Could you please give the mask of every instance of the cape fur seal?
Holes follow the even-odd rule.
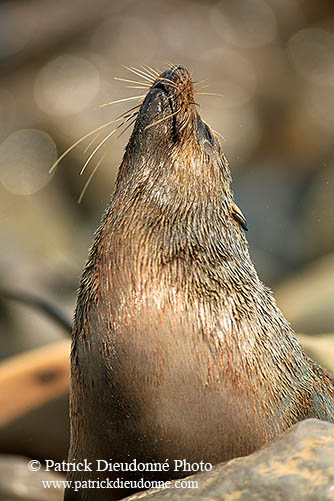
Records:
[[[96,462],[100,459],[117,462],[169,462],[171,469],[166,472],[71,472],[67,478],[78,481],[113,479],[166,479],[184,476],[190,472],[173,471],[173,459],[185,459],[190,463],[202,461],[213,464],[249,454],[277,436],[298,421],[311,417],[334,422],[334,393],[332,376],[307,357],[275,302],[271,292],[259,279],[250,258],[244,231],[246,220],[232,199],[230,170],[215,133],[201,118],[195,106],[193,84],[188,71],[182,66],[173,66],[155,79],[141,106],[119,170],[115,190],[97,231],[80,284],[72,335],[71,372],[71,439],[69,460]],[[130,493],[128,489],[66,489],[65,500],[103,500],[118,499]]]

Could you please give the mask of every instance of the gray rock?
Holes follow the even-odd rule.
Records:
[[[164,500],[187,500],[194,499],[204,501],[230,501],[234,500],[243,501],[333,501],[334,497],[334,425],[314,419],[310,419],[299,423],[283,434],[275,441],[252,454],[246,457],[234,459],[226,463],[216,465],[211,472],[200,473],[187,478],[187,480],[198,480],[198,489],[167,489],[146,491],[127,497],[127,501],[136,501],[140,499],[157,501]]]
[[[17,456],[4,455],[0,455],[0,501],[62,501],[64,491],[63,487],[57,488],[54,487],[48,488],[43,487],[42,481],[59,481],[64,480],[64,477],[50,472],[45,472],[43,468],[39,471],[30,471],[28,467],[29,459]]]

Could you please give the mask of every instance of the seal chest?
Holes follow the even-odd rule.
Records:
[[[153,83],[142,104],[118,174],[115,190],[97,231],[80,284],[73,328],[71,364],[71,439],[69,459],[95,461],[102,460],[129,463],[134,460],[143,462],[185,460],[189,463],[216,463],[251,453],[300,420],[311,417],[334,421],[333,379],[306,356],[268,290],[259,279],[250,258],[244,232],[246,220],[233,200],[229,167],[214,132],[201,118],[196,108],[191,77],[185,68],[177,66],[162,73]],[[66,499],[118,499],[128,494],[129,490],[93,489],[66,490]],[[127,472],[120,475],[126,479],[167,479],[185,476],[189,471],[169,471],[163,472]],[[120,474],[95,472],[89,478],[116,479]],[[80,481],[86,478],[84,473],[71,472],[68,479]]]

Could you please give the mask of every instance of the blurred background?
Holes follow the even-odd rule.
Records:
[[[90,140],[82,142],[64,158],[52,176],[48,171],[59,155],[84,135],[134,106],[136,101],[98,108],[101,104],[143,93],[114,78],[139,80],[121,65],[140,67],[145,64],[162,71],[170,62],[186,65],[197,81],[205,79],[203,91],[222,95],[197,95],[201,116],[223,136],[222,145],[231,165],[235,198],[248,220],[251,256],[263,281],[273,289],[279,305],[297,332],[316,335],[333,333],[334,267],[331,253],[333,248],[334,116],[334,12],[332,0],[251,0],[221,1],[171,0],[123,1],[94,0],[22,1],[0,2],[0,212],[1,246],[0,263],[1,289],[34,294],[56,306],[71,320],[79,278],[96,228],[112,192],[115,178],[130,131],[116,141],[91,182],[81,204],[77,200],[90,174],[110,144],[103,145],[82,176],[78,174],[92,149],[84,151]],[[63,338],[64,330],[38,311],[17,302],[3,299],[0,303],[0,355],[2,359]],[[334,350],[327,336],[324,351]]]
[[[197,95],[201,114],[226,140],[221,140],[232,170],[235,198],[248,219],[251,254],[261,278],[277,291],[279,303],[298,331],[321,332],[332,330],[332,316],[325,314],[325,305],[330,306],[328,314],[333,313],[333,296],[327,301],[333,276],[333,262],[327,257],[333,247],[334,87],[334,10],[332,1],[283,0],[193,1],[78,1],[35,1],[0,2],[0,169],[1,281],[6,288],[35,293],[58,304],[71,318],[78,281],[95,230],[112,191],[115,178],[130,131],[116,141],[92,181],[80,206],[77,200],[90,173],[109,144],[104,145],[80,177],[79,172],[92,149],[84,153],[89,139],[79,145],[61,162],[53,176],[47,171],[58,156],[83,135],[120,114],[138,102],[131,101],[97,109],[103,103],[144,93],[113,77],[139,80],[122,66],[148,65],[163,70],[170,61],[183,64],[192,71],[194,80],[206,79],[204,92],[218,93],[223,96]],[[57,338],[57,327],[25,308],[19,314],[17,305],[6,306],[3,313],[9,325],[16,324],[15,333],[7,337],[1,357],[18,350],[13,338],[20,336],[21,349],[42,343],[41,331],[51,339]],[[304,278],[307,273],[325,283],[312,281],[308,295],[303,285],[298,296],[291,288],[291,302],[282,289],[284,283],[293,277]],[[318,303],[320,315],[312,320],[313,303]],[[295,309],[302,307],[297,301],[305,304],[304,321]]]

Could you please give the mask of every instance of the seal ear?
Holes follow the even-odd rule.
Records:
[[[232,203],[232,205],[230,207],[230,213],[233,219],[246,231],[248,231],[247,222],[247,221],[240,208],[234,203]]]

